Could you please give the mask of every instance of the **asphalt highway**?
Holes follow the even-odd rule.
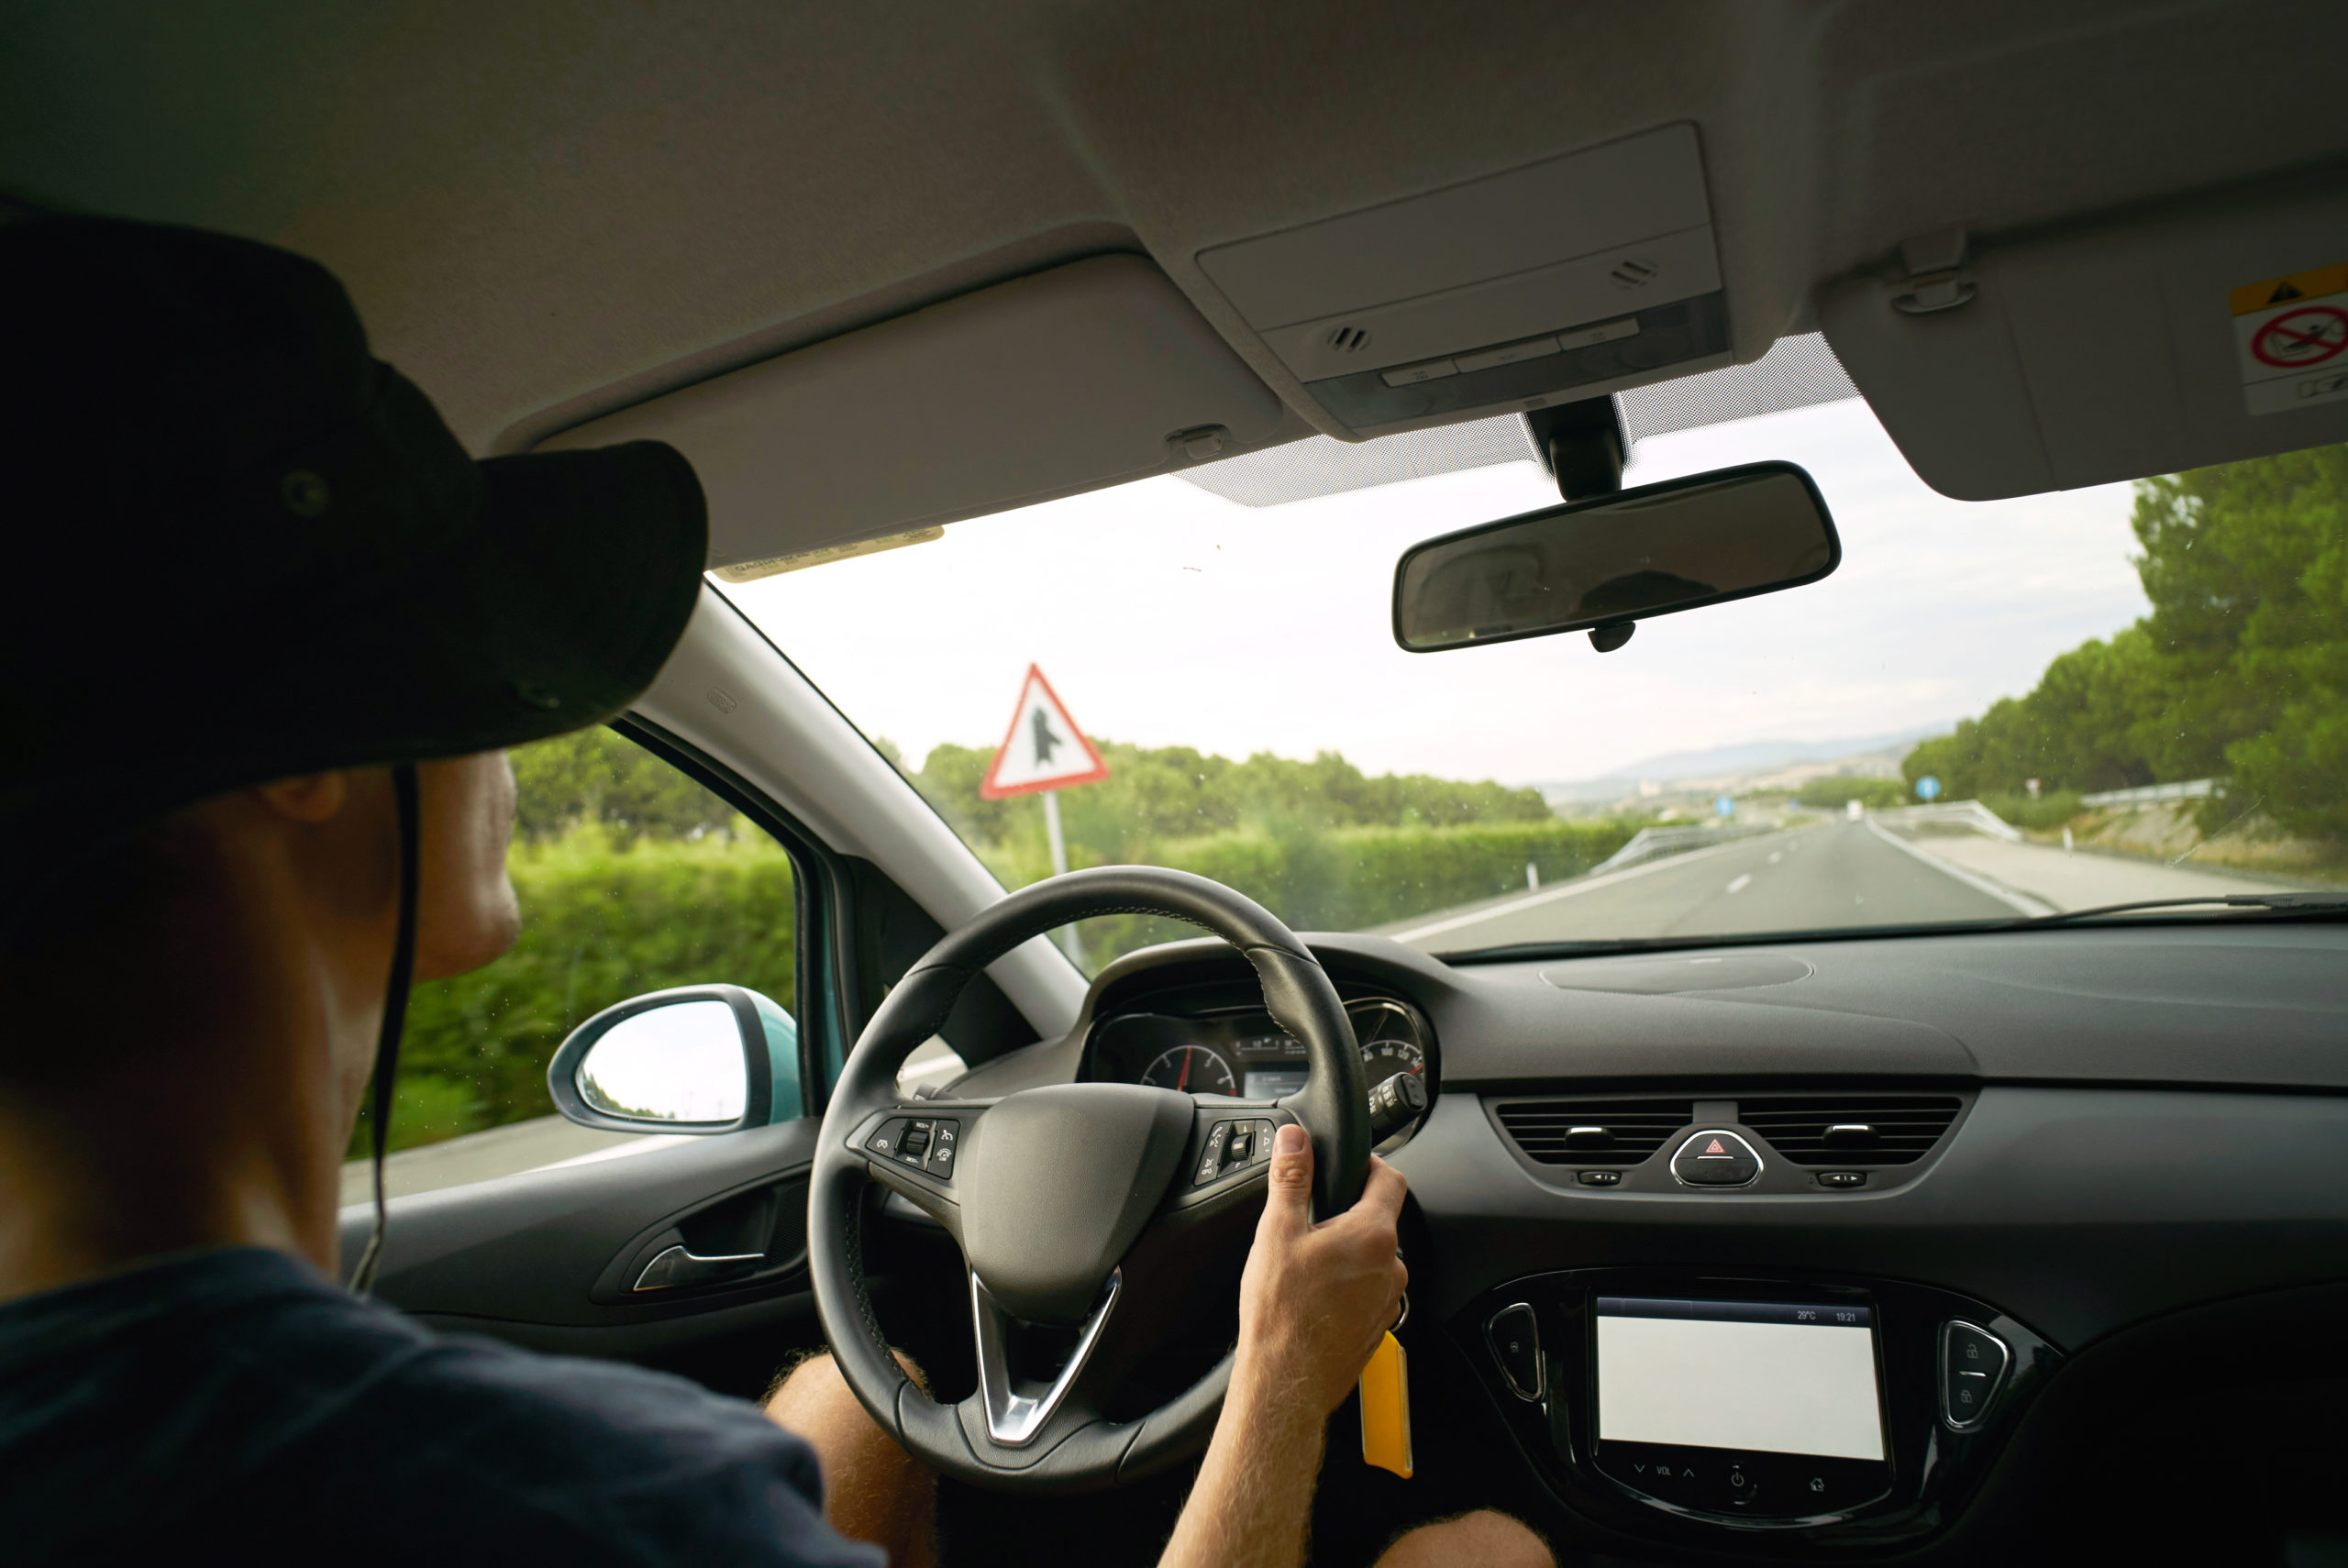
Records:
[[[1401,925],[1390,933],[1425,951],[1445,952],[1518,944],[1623,937],[1724,935],[1778,931],[2012,918],[2049,908],[1944,860],[1926,857],[1868,823],[1837,821],[1765,834]]]

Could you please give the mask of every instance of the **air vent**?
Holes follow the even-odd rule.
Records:
[[[1693,1119],[1693,1102],[1685,1099],[1521,1101],[1499,1107],[1497,1113],[1503,1127],[1523,1153],[1540,1164],[1592,1166],[1625,1166],[1640,1164],[1656,1153],[1675,1133],[1688,1127]]]
[[[1349,354],[1361,351],[1368,346],[1370,339],[1369,331],[1357,326],[1342,325],[1328,331],[1324,337],[1324,345],[1337,352]]]
[[[1802,1166],[1886,1166],[1911,1164],[1928,1152],[1950,1126],[1962,1106],[1955,1096],[1883,1095],[1846,1095],[1746,1100],[1739,1102],[1739,1121],[1789,1160]]]
[[[1611,270],[1608,275],[1616,285],[1628,289],[1643,288],[1656,281],[1660,275],[1661,269],[1653,260],[1643,258],[1625,259]]]

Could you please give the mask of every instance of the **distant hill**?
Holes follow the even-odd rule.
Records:
[[[1729,773],[1800,762],[1833,760],[1848,756],[1882,751],[1951,733],[1954,723],[1941,723],[1875,736],[1810,741],[1776,740],[1757,741],[1700,750],[1663,754],[1615,770],[1602,777],[1615,780],[1667,782],[1678,778]]]
[[[1954,725],[1944,723],[1916,727],[1887,734],[1806,741],[1786,739],[1746,742],[1708,749],[1661,754],[1596,778],[1536,785],[1552,801],[1606,799],[1641,782],[1668,784],[1680,779],[1716,778],[1807,763],[1828,762],[1868,755],[1905,750],[1918,741],[1948,734]]]

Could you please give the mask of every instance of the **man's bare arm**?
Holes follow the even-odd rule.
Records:
[[[1277,1137],[1266,1208],[1242,1280],[1240,1333],[1231,1387],[1200,1475],[1161,1562],[1161,1568],[1298,1568],[1303,1559],[1310,1505],[1322,1462],[1326,1419],[1351,1389],[1383,1332],[1396,1320],[1407,1273],[1396,1253],[1396,1226],[1406,1184],[1399,1173],[1377,1159],[1357,1207],[1316,1226],[1310,1220],[1312,1154],[1301,1128],[1283,1127]]]

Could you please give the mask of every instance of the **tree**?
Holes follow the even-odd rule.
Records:
[[[2333,447],[2140,481],[2131,525],[2143,551],[2135,563],[2153,610],[2133,626],[2059,656],[2029,695],[1999,701],[1948,735],[1920,745],[1902,764],[1909,782],[1932,772],[1955,797],[2021,792],[2025,778],[2039,778],[2049,793],[2232,775],[2230,791],[2209,810],[2232,817],[2254,801],[2288,830],[2310,836],[2348,836],[2348,807],[2340,782],[2348,773],[2348,448]]]
[[[595,727],[515,749],[511,756],[518,788],[516,831],[526,841],[540,842],[558,837],[584,822],[602,823],[615,847],[626,848],[641,837],[683,839],[731,829],[733,808],[670,764],[605,727]]]

